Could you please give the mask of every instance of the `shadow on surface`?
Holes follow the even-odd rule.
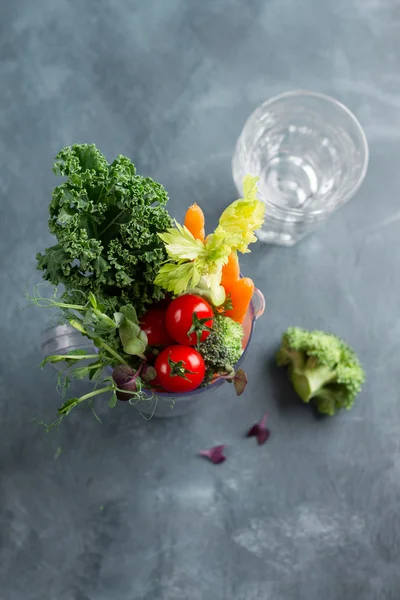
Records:
[[[299,399],[294,391],[288,376],[287,369],[283,367],[277,367],[275,357],[275,353],[273,356],[268,358],[266,363],[269,377],[274,387],[274,392],[273,397],[279,412],[284,413],[299,410]]]
[[[306,404],[300,399],[294,390],[289,377],[286,367],[276,367],[275,355],[267,360],[267,367],[270,378],[274,387],[273,399],[279,412],[283,414],[306,412],[310,413],[316,421],[326,421],[329,417],[318,412],[314,403]]]

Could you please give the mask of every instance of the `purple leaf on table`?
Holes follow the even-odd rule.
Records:
[[[207,458],[214,464],[219,464],[225,461],[227,459],[226,458],[223,452],[225,447],[225,445],[217,445],[207,450],[203,450],[199,452],[199,455],[203,456]]]
[[[266,427],[266,423],[268,418],[268,412],[262,418],[259,423],[253,425],[247,433],[247,437],[256,437],[259,445],[264,444],[268,439],[270,435],[270,430]]]

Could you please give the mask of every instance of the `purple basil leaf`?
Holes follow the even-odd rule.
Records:
[[[259,445],[264,444],[268,439],[270,435],[270,430],[266,427],[266,423],[268,418],[268,412],[263,417],[260,422],[252,426],[247,433],[247,437],[256,437]]]
[[[217,445],[207,450],[203,450],[199,452],[200,455],[205,457],[209,459],[213,464],[219,464],[225,461],[227,459],[226,458],[223,452],[224,451],[225,445]]]
[[[258,435],[259,427],[259,426],[260,425],[256,424],[251,427],[251,428],[247,433],[247,437],[253,437]]]
[[[268,439],[270,435],[270,433],[269,429],[265,428],[265,429],[259,431],[257,435],[257,440],[259,445],[261,445],[265,443]]]
[[[130,366],[126,365],[119,365],[114,368],[112,376],[114,381],[119,388],[130,383],[135,379],[135,372]]]
[[[137,386],[137,378],[139,370],[135,372],[130,366],[126,365],[119,365],[114,368],[112,376],[115,383],[119,389],[116,393],[118,399],[123,401],[127,401],[134,396],[128,392],[136,392]]]
[[[243,369],[238,369],[235,374],[233,380],[236,393],[239,396],[243,393],[246,387],[248,380],[247,381],[247,376]]]

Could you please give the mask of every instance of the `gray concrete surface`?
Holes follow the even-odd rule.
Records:
[[[0,322],[0,599],[7,600],[398,600],[400,596],[400,487],[399,322],[400,54],[400,3],[396,0],[279,0],[160,0],[107,2],[103,0],[0,0]],[[265,293],[269,304],[245,363],[251,384],[242,398],[233,397],[231,388],[225,385],[193,414],[179,420],[145,422],[132,407],[99,408],[105,423],[100,426],[87,411],[71,415],[58,432],[47,435],[29,421],[35,416],[51,419],[57,406],[54,371],[37,369],[40,358],[39,338],[49,315],[33,307],[22,312],[25,287],[40,279],[35,270],[35,252],[52,242],[47,230],[47,207],[55,181],[51,171],[52,158],[62,146],[76,142],[95,142],[111,160],[118,152],[130,156],[142,172],[160,180],[171,193],[170,211],[181,219],[185,205],[198,200],[212,225],[223,207],[236,197],[229,166],[233,145],[248,114],[267,97],[298,87],[329,93],[350,106],[365,127],[372,155],[366,182],[356,197],[313,236],[294,249],[258,245],[243,261],[244,269]],[[359,352],[369,379],[352,412],[321,421],[296,399],[282,374],[270,365],[282,331],[290,324],[325,328],[347,337]],[[263,448],[242,435],[268,409],[272,438]],[[216,467],[195,456],[198,449],[226,442],[228,461]]]

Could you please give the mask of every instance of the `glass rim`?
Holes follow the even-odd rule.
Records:
[[[355,127],[360,140],[363,153],[363,159],[360,173],[352,189],[341,197],[339,203],[328,203],[321,209],[307,214],[312,220],[320,215],[322,219],[326,214],[326,209],[332,206],[335,208],[343,204],[355,195],[361,186],[367,172],[369,161],[369,147],[367,138],[364,130],[360,122],[351,110],[341,102],[328,94],[301,89],[284,92],[274,96],[266,100],[254,109],[245,122],[242,129],[236,144],[232,162],[234,162],[236,153],[244,131],[248,125],[255,116],[257,112],[274,104],[279,101],[289,98],[304,97],[314,98],[325,101],[328,104],[337,108],[348,117]],[[301,209],[293,208],[282,211],[286,214],[288,213],[294,216],[299,216],[304,221],[304,213]],[[275,208],[280,209],[280,207],[271,202],[269,203]]]

